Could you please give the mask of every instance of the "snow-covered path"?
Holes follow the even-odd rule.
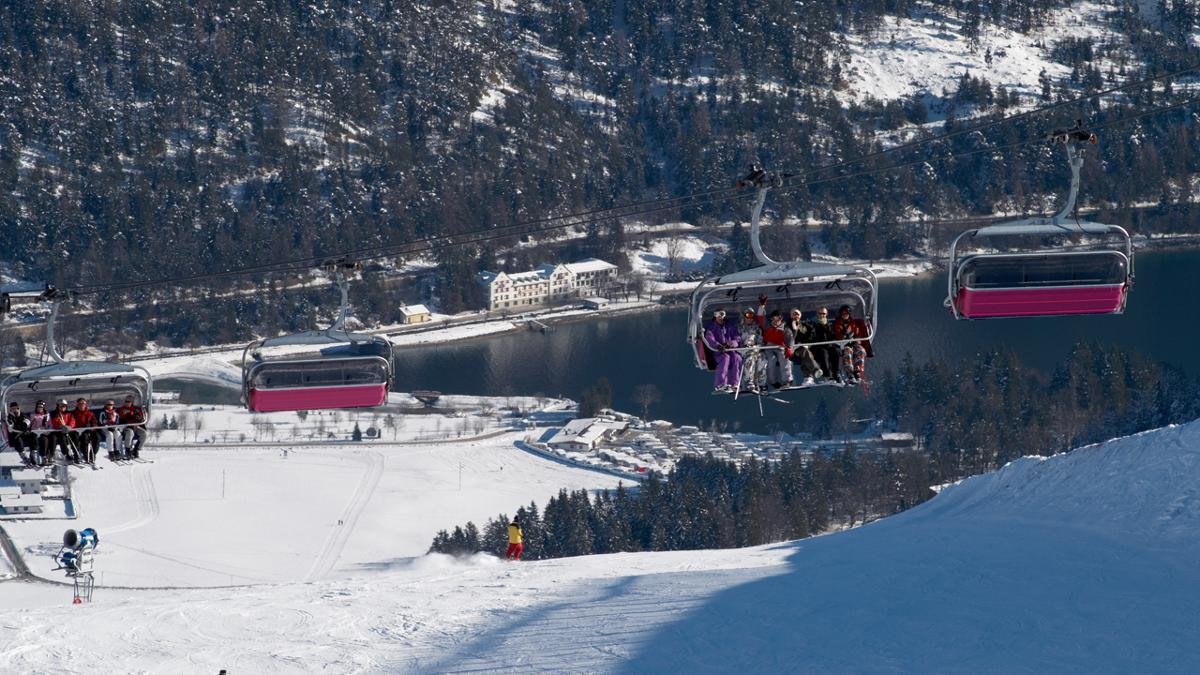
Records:
[[[27,584],[0,584],[0,603],[12,608],[0,615],[0,672],[200,671],[228,668],[243,672],[813,672],[1200,672],[1195,640],[1200,625],[1200,422],[1110,442],[1046,460],[1023,459],[996,473],[963,481],[917,509],[858,529],[804,541],[742,550],[625,554],[509,564],[484,556],[460,561],[436,555],[387,561],[319,582],[184,591],[103,591],[93,605],[48,607]]]

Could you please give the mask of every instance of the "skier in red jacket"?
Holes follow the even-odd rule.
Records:
[[[793,341],[790,328],[785,323],[780,310],[771,311],[769,324],[763,328],[763,339],[764,345],[775,348],[766,352],[767,372],[767,381],[774,389],[792,385],[792,371],[790,358],[792,354],[791,345]],[[764,301],[760,307],[760,322],[762,312],[766,310]]]
[[[99,424],[94,413],[89,410],[87,401],[84,397],[76,400],[76,406],[72,414],[74,421],[74,427],[79,431],[75,432],[79,448],[83,454],[83,458],[86,463],[94,465],[99,448],[100,437]]]
[[[864,320],[852,318],[850,306],[844,305],[839,308],[839,315],[832,326],[835,338],[848,340],[841,349],[841,360],[840,377],[843,383],[855,385],[865,382],[865,359],[874,356],[870,340],[866,339],[870,332]]]
[[[55,448],[61,446],[64,460],[74,463],[79,463],[79,457],[76,448],[74,429],[76,425],[73,415],[68,409],[68,404],[66,400],[60,400],[57,404],[55,411],[51,416],[51,428],[54,430],[50,436],[48,459],[53,459]]]
[[[145,443],[147,438],[146,423],[146,413],[141,406],[136,405],[132,396],[127,396],[124,401],[124,405],[118,409],[121,423],[126,425],[122,435],[126,455],[138,459],[142,447]]]

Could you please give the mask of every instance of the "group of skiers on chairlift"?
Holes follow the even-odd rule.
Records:
[[[754,393],[794,386],[793,364],[798,365],[803,376],[798,386],[821,384],[856,385],[865,380],[865,359],[873,355],[866,321],[853,317],[850,305],[841,305],[835,318],[830,319],[828,307],[817,308],[814,316],[806,320],[800,309],[792,308],[786,318],[780,309],[766,313],[767,297],[760,295],[758,309],[747,307],[742,313],[740,322],[727,316],[726,310],[717,309],[704,328],[703,340],[714,355],[716,361],[714,388],[715,392],[730,392],[737,388]]]
[[[57,449],[61,448],[63,459],[75,464],[86,463],[94,465],[101,441],[107,444],[109,458],[115,461],[138,457],[147,437],[145,410],[131,397],[126,397],[122,406],[117,407],[114,400],[108,399],[98,412],[92,411],[86,398],[78,398],[72,410],[65,399],[59,400],[53,412],[48,412],[45,400],[37,400],[32,412],[23,414],[17,401],[10,402],[5,421],[9,443],[28,466],[47,466],[53,463]]]

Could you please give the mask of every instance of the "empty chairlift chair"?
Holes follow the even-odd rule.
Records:
[[[1076,130],[1055,133],[1055,140],[1065,143],[1072,172],[1071,187],[1065,207],[1051,218],[1034,218],[970,230],[959,235],[951,245],[947,305],[958,319],[970,319],[1122,313],[1133,281],[1134,259],[1131,240],[1127,232],[1119,226],[1065,219],[1073,211],[1077,195],[1082,158],[1074,143],[1095,141],[1094,135]]]
[[[1123,250],[1067,250],[1018,253],[995,253],[967,256],[954,261],[954,275],[951,280],[952,308],[956,317],[969,319],[1094,314],[1118,314],[1123,312],[1132,279],[1132,254],[1126,242]],[[1115,231],[1129,241],[1122,228],[1087,223],[1079,226],[1094,234],[1109,234]],[[996,236],[998,227],[978,230],[974,236]],[[1028,233],[1028,228],[1022,227],[1021,235]],[[1060,235],[1062,229],[1052,228]]]
[[[330,265],[342,294],[339,316],[330,329],[264,339],[253,342],[244,349],[242,362],[243,402],[253,412],[267,412],[378,407],[385,403],[393,381],[394,365],[390,342],[384,337],[346,332],[344,326],[349,312],[347,270],[358,270],[357,264],[341,262]]]
[[[391,345],[385,338],[331,330],[310,332],[256,341],[246,348],[243,357],[243,374],[244,400],[249,411],[264,412],[377,407],[385,404],[392,381]],[[286,355],[270,357],[269,353],[284,348],[305,346],[319,350],[316,355],[292,357]]]

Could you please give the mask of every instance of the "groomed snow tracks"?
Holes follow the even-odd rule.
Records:
[[[355,491],[337,523],[333,525],[320,553],[307,574],[304,578],[305,582],[315,581],[329,574],[336,564],[360,516],[373,494],[382,476],[384,468],[384,459],[381,453],[371,451],[351,455],[355,460],[365,462],[366,469]]]

